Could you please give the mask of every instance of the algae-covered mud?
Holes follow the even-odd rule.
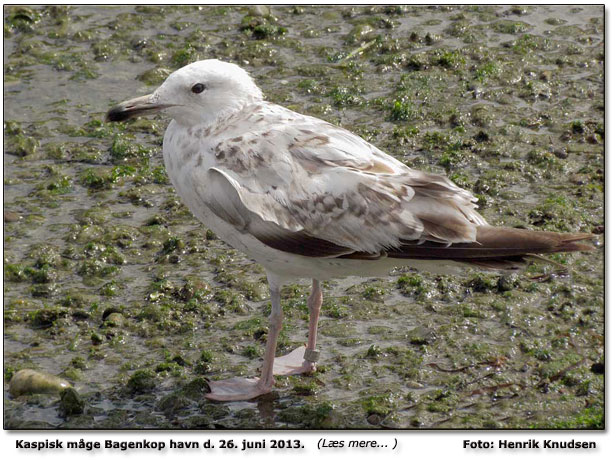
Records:
[[[112,6],[34,7],[6,6],[4,12],[4,428],[596,428],[604,427],[604,195],[604,12],[601,6],[188,7]],[[168,182],[161,156],[162,137],[168,120],[163,116],[117,124],[103,124],[104,114],[114,103],[152,91],[172,70],[204,57],[236,62],[253,74],[269,100],[346,127],[412,167],[446,175],[478,196],[481,213],[493,224],[532,229],[596,234],[597,251],[548,257],[569,270],[537,262],[515,275],[473,272],[457,277],[417,273],[401,268],[382,280],[354,278],[327,282],[318,344],[322,352],[316,375],[278,378],[274,393],[253,402],[213,403],[203,398],[208,379],[257,375],[267,330],[268,294],[264,270],[227,246],[187,211]],[[282,297],[285,317],[278,353],[287,352],[306,341],[308,283],[287,286]],[[22,390],[11,396],[8,382],[21,369],[30,369],[71,383],[61,394]]]

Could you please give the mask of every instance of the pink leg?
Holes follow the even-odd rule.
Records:
[[[313,286],[311,294],[308,300],[308,305],[310,312],[309,333],[307,350],[316,350],[317,333],[319,317],[323,299],[322,291],[318,280],[313,280]]]
[[[209,382],[210,392],[205,395],[207,399],[222,401],[227,401],[248,400],[270,392],[274,384],[274,371],[273,371],[277,339],[282,327],[282,323],[283,315],[280,303],[280,287],[270,284],[271,300],[272,308],[271,313],[269,318],[270,324],[261,376],[260,378],[234,378],[223,380]]]
[[[316,349],[318,322],[321,307],[323,298],[319,280],[313,280],[312,291],[307,302],[310,312],[310,316],[308,342],[306,347],[299,347],[287,355],[276,359],[274,365],[274,375],[284,375],[307,374],[316,371],[316,360],[318,356]]]

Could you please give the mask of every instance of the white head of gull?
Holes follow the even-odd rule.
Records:
[[[524,264],[526,257],[542,253],[585,250],[592,248],[578,241],[592,238],[587,234],[561,234],[490,226],[475,210],[475,198],[443,176],[413,170],[347,130],[265,101],[249,74],[235,64],[206,59],[174,71],[154,93],[121,103],[107,113],[107,121],[118,121],[163,110],[172,119],[164,136],[163,155],[169,178],[188,208],[223,240],[265,267],[270,287],[272,310],[261,377],[210,380],[209,400],[247,400],[272,391],[274,376],[314,372],[318,358],[317,325],[322,299],[320,280],[353,275],[382,276],[398,265],[421,270],[452,273],[469,266],[491,270],[515,270]],[[285,283],[302,278],[312,279],[312,292],[308,300],[310,316],[307,344],[282,357],[275,357],[277,339],[282,326],[280,290]]]

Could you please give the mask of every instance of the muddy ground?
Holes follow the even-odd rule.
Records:
[[[7,6],[4,11],[4,428],[600,428],[604,426],[604,19],[602,6],[186,7],[113,6],[37,7]],[[205,379],[257,374],[267,330],[268,293],[264,270],[227,246],[187,211],[170,185],[161,160],[162,137],[168,120],[163,116],[115,125],[102,123],[104,114],[114,103],[153,91],[172,70],[204,57],[236,62],[253,74],[269,100],[346,127],[412,167],[446,175],[479,198],[480,210],[490,223],[532,229],[596,234],[597,251],[549,257],[569,270],[536,262],[517,275],[473,272],[461,277],[414,273],[402,268],[383,279],[352,278],[327,283],[320,332],[321,361],[316,375],[278,378],[275,392],[254,402],[212,403],[203,398]],[[71,381],[85,406],[69,416],[56,395],[8,396],[8,380],[24,367],[49,372]],[[285,287],[283,305],[286,316],[278,353],[286,352],[306,341],[308,283]]]

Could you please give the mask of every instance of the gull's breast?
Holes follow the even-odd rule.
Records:
[[[223,139],[219,136],[207,135],[215,130],[204,128],[187,128],[172,121],[165,132],[163,147],[163,157],[168,176],[181,200],[190,210],[194,216],[221,239],[234,248],[245,253],[250,257],[266,265],[270,261],[275,261],[280,258],[279,252],[266,246],[250,235],[243,233],[213,213],[203,200],[203,190],[211,184],[204,182],[209,169],[217,166],[215,148]]]
[[[206,183],[197,183],[194,178],[204,176],[206,171],[216,165],[213,149],[215,142],[205,134],[204,130],[199,128],[187,128],[177,123],[172,121],[166,130],[163,143],[163,157],[168,177],[182,201],[198,219],[222,238],[221,231],[230,232],[224,226],[230,226],[214,215],[203,202],[199,195],[199,187],[207,187]],[[198,175],[194,173],[199,170],[203,170],[204,174]]]

